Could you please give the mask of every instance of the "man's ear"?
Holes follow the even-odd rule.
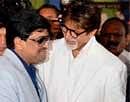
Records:
[[[127,39],[126,37],[127,41],[125,42],[127,42],[127,46],[130,42],[130,33],[128,33],[127,35]]]
[[[97,32],[99,30],[95,29],[89,33],[90,38],[91,37],[94,36]]]
[[[18,37],[17,36],[14,40],[14,44],[15,48],[19,49],[23,49],[23,47],[25,43],[25,41]]]

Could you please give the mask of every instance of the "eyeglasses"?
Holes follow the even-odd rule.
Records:
[[[51,38],[43,36],[38,39],[28,39],[35,42],[36,42],[40,45],[43,45],[47,43],[50,39]]]
[[[85,30],[81,32],[79,33],[78,33],[74,30],[71,29],[64,25],[63,24],[61,28],[63,32],[64,33],[68,33],[66,32],[70,31],[70,35],[75,38],[76,38],[80,35],[88,31]],[[75,33],[75,37],[74,35]]]

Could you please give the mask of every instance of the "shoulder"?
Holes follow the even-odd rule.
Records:
[[[0,62],[0,90],[4,90],[1,88],[8,89],[8,91],[12,89],[15,89],[16,87],[16,86],[17,80],[16,82],[17,76],[16,78],[15,72],[11,65],[8,63],[9,64],[5,63],[4,63],[2,66]]]
[[[96,55],[95,55],[97,59],[95,60],[100,61],[98,62],[102,64],[102,66],[107,67],[108,67],[109,70],[113,70],[114,71],[115,70],[116,71],[120,70],[118,71],[122,70],[126,70],[126,65],[116,56],[103,47],[102,45],[97,42],[95,47],[96,53]]]
[[[4,68],[1,69],[0,67],[0,99],[4,101],[9,102],[15,101],[15,100],[17,96],[16,94],[18,90],[17,88],[17,84],[18,80],[17,82],[16,77],[14,77],[14,73],[11,72],[13,71],[6,69],[7,67],[7,65],[4,65]],[[6,96],[8,97],[5,97]]]
[[[2,69],[2,68],[6,70],[10,65],[10,58],[13,58],[8,56],[12,55],[11,54],[11,51],[8,49],[7,48],[2,56],[0,56],[0,69]]]
[[[7,76],[13,76],[11,77],[15,76],[17,71],[21,71],[19,69],[21,68],[22,70],[22,66],[23,66],[21,62],[17,57],[11,50],[7,49],[6,48],[5,54],[4,52],[3,56],[0,56],[0,75],[8,75],[4,78],[7,78]]]
[[[9,80],[12,79],[15,74],[15,69],[17,68],[14,68],[14,67],[10,61],[9,60],[9,59],[3,56],[0,58],[0,78],[5,78],[6,80],[9,79]]]

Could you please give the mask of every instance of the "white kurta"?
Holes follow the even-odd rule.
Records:
[[[39,68],[40,66],[42,70],[39,71],[40,75],[42,78],[46,86],[47,90],[48,98],[48,102],[125,102],[126,76],[127,76],[126,71],[126,67],[119,59],[109,52],[98,43],[96,42],[95,37],[92,37],[88,43],[81,51],[81,53],[74,59],[72,55],[72,53],[66,46],[64,39],[59,40],[55,42],[54,43],[54,47],[52,52],[51,53],[50,61],[45,64],[38,65]]]

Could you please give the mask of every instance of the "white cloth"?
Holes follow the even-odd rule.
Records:
[[[95,37],[92,37],[88,43],[81,51],[81,53],[74,59],[72,55],[72,52],[67,49],[64,39],[58,40],[54,43],[53,51],[51,53],[50,60],[45,64],[43,64],[36,66],[41,68],[41,70],[39,70],[40,75],[45,83],[46,89],[47,87],[48,98],[48,102],[125,102],[126,81],[127,76],[126,67],[118,58],[109,52],[98,43],[95,39]]]
[[[123,51],[119,56],[119,57],[121,60],[122,61],[126,64],[129,76],[130,74],[130,52],[126,51],[128,50],[123,50]]]
[[[40,102],[40,101],[35,88],[30,77],[25,69],[23,65],[19,59],[13,52],[8,49],[6,49],[4,55],[2,56],[0,56],[0,102]],[[42,80],[41,82],[38,76],[37,78],[39,86],[39,89],[41,89],[40,94],[42,98],[43,98],[41,102],[47,102],[46,99],[46,93],[43,85],[42,84]]]

